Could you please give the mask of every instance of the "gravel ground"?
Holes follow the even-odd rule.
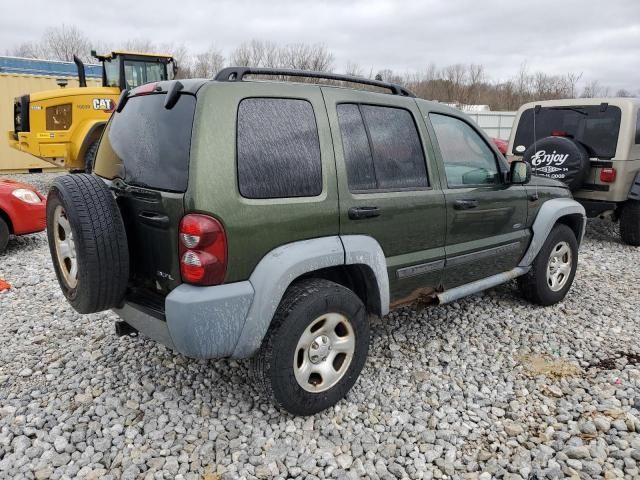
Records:
[[[590,223],[573,289],[561,305],[538,309],[520,299],[512,283],[446,306],[423,309],[404,308],[374,323],[369,361],[352,392],[334,408],[310,418],[295,418],[276,410],[262,399],[247,379],[247,362],[189,360],[143,338],[117,338],[113,331],[113,313],[78,316],[65,301],[54,277],[44,233],[14,240],[0,260],[0,275],[14,286],[0,297],[0,478],[216,479],[221,478],[445,478],[478,479],[501,478],[640,478],[640,292],[640,250],[622,245],[609,223]],[[25,177],[44,190],[51,174]]]

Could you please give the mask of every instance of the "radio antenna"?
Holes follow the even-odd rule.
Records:
[[[541,111],[541,105],[537,104],[534,108],[533,121],[533,135],[534,153],[534,157],[537,152],[537,137],[536,122],[536,118],[537,114]],[[538,184],[535,180],[535,194],[536,202],[539,198],[538,189]],[[537,170],[537,166],[534,168],[532,164],[534,176]]]

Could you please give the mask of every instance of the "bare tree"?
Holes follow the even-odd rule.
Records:
[[[90,42],[87,36],[75,26],[68,26],[63,24],[62,26],[49,29],[45,32],[42,43],[43,50],[47,53],[48,58],[65,61],[72,61],[75,55],[84,60],[90,60]]]
[[[364,77],[365,75],[365,70],[358,65],[357,63],[349,61],[350,62],[347,62],[345,70],[345,74],[353,76]]]
[[[257,40],[253,40],[242,44],[233,51],[230,56],[230,64],[237,66],[266,67],[275,68],[281,66],[280,53],[280,49],[273,42],[265,42]]]
[[[619,89],[616,93],[616,97],[633,97],[633,94],[629,91],[625,89]]]
[[[593,80],[587,84],[583,89],[581,97],[586,98],[593,98],[607,96],[609,92],[609,88],[601,86],[598,80]]]
[[[567,74],[566,77],[569,98],[575,98],[578,96],[577,87],[578,84],[583,75],[582,72],[578,74],[574,73]]]
[[[299,43],[286,46],[281,48],[280,55],[281,67],[303,70],[324,71],[332,71],[333,56],[323,45],[319,44],[310,45]]]
[[[46,58],[48,54],[44,50],[41,42],[24,42],[8,52],[8,54],[14,56],[18,57],[31,58]]]
[[[372,68],[368,73],[356,63],[350,62],[346,65],[347,74],[377,78],[406,86],[420,97],[439,101],[463,104],[486,104],[495,110],[514,110],[524,103],[537,100],[574,98],[580,93],[582,97],[608,96],[610,89],[595,80],[585,83],[582,79],[582,73],[569,73],[562,75],[550,75],[544,72],[531,72],[525,62],[512,78],[496,82],[487,77],[483,64],[452,64],[440,68],[431,63],[425,70],[400,75],[389,69],[379,70],[375,76]],[[314,70],[332,72],[334,67],[334,56],[324,45],[300,43],[285,45],[259,40],[251,40],[240,45],[227,55],[229,65]],[[173,55],[179,66],[178,78],[201,77],[213,77],[225,64],[225,53],[213,46],[194,55],[183,44],[158,44],[149,39],[137,38],[115,44],[107,44],[102,50],[122,49],[150,53],[167,53]],[[62,25],[45,31],[40,41],[22,43],[6,52],[11,55],[32,58],[53,59],[71,61],[74,54],[89,61],[90,47],[98,46],[75,26]],[[640,95],[640,90],[629,91],[621,89],[616,92],[617,96]],[[584,85],[581,92],[577,91],[580,85]],[[291,79],[285,75],[280,80]]]
[[[331,71],[333,64],[333,56],[322,44],[315,44],[311,45],[302,43],[283,46],[279,46],[271,42],[253,40],[238,47],[230,54],[230,64],[238,66],[245,66],[279,68],[288,68],[304,70]]]
[[[225,58],[221,51],[212,45],[207,51],[195,55],[194,59],[192,72],[194,77],[203,78],[213,78],[224,66]]]

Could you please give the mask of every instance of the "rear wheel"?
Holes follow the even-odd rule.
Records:
[[[8,225],[3,218],[0,217],[0,253],[4,252],[8,244],[9,238],[10,233]]]
[[[629,200],[623,204],[621,208],[620,221],[620,232],[623,242],[629,245],[636,246],[640,246],[640,201]]]
[[[252,374],[258,386],[275,403],[295,415],[312,415],[333,405],[343,398],[355,383],[366,361],[369,343],[369,327],[365,308],[360,298],[347,288],[326,280],[312,279],[301,281],[288,289],[278,309],[260,350],[252,361]]]
[[[519,287],[523,296],[533,303],[545,306],[552,305],[564,299],[572,284],[576,271],[578,259],[578,244],[574,232],[565,224],[556,224],[551,231],[533,263],[531,270],[525,275],[518,278]]]
[[[86,174],[75,174],[56,178],[49,192],[47,204],[47,233],[51,255],[58,280],[65,297],[79,313],[91,313],[101,311],[120,305],[123,300],[129,273],[129,259],[127,241],[123,222],[114,199],[106,184],[97,178]]]
[[[95,140],[87,149],[85,153],[85,173],[92,173],[99,143],[99,140]]]

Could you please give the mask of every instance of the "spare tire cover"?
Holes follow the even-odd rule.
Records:
[[[588,152],[581,144],[569,138],[552,136],[544,138],[527,148],[523,155],[523,160],[531,165],[533,174],[562,181],[572,190],[578,189],[585,181],[590,169],[590,162]]]

